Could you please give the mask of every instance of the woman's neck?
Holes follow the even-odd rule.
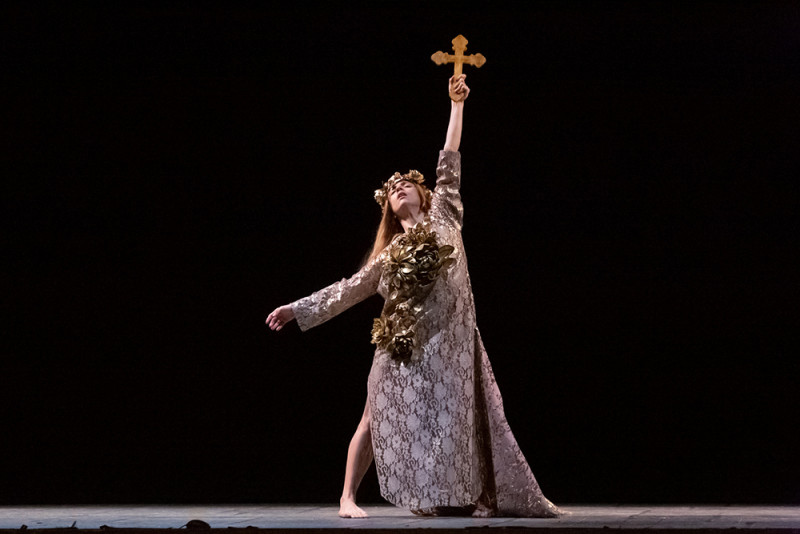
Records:
[[[424,219],[424,213],[416,209],[414,213],[410,213],[402,218],[398,218],[401,225],[405,231],[412,227],[416,224]]]

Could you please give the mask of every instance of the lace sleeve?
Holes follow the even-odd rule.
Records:
[[[306,297],[293,302],[291,306],[299,327],[303,332],[325,322],[372,295],[376,293],[381,271],[381,259],[379,257],[370,261],[349,279],[343,279]]]
[[[431,210],[434,214],[460,231],[463,220],[463,207],[460,195],[461,163],[460,152],[441,150],[436,172],[437,180],[432,201]]]

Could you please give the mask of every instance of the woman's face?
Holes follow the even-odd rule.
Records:
[[[417,189],[412,182],[405,180],[401,180],[393,185],[390,191],[389,201],[391,208],[395,215],[401,218],[419,209],[421,204],[421,200]]]

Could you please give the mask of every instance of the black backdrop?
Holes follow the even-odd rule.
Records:
[[[368,331],[382,304],[375,298],[304,335],[293,325],[276,335],[262,325],[267,312],[354,272],[369,247],[380,214],[371,194],[392,172],[417,168],[431,178],[448,121],[447,79],[453,68],[436,66],[428,58],[460,32],[489,60],[482,69],[466,68],[470,87],[462,144],[466,243],[481,330],[504,397],[509,421],[545,492],[555,502],[797,502],[800,497],[800,461],[797,454],[797,239],[800,6],[797,2],[560,2],[495,4],[413,3],[379,4],[103,3],[4,4],[2,21],[4,168],[2,418],[1,503],[140,502],[336,502],[341,488],[347,444],[362,411],[372,351]],[[380,499],[373,470],[360,492],[366,502]]]

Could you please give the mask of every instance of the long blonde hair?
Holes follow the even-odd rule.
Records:
[[[392,210],[388,198],[384,202],[382,217],[376,233],[375,241],[371,252],[366,259],[365,264],[376,258],[391,242],[395,235],[399,233],[403,233],[404,229]],[[419,210],[426,214],[430,208],[430,190],[423,185],[411,182],[416,188],[421,202]]]

